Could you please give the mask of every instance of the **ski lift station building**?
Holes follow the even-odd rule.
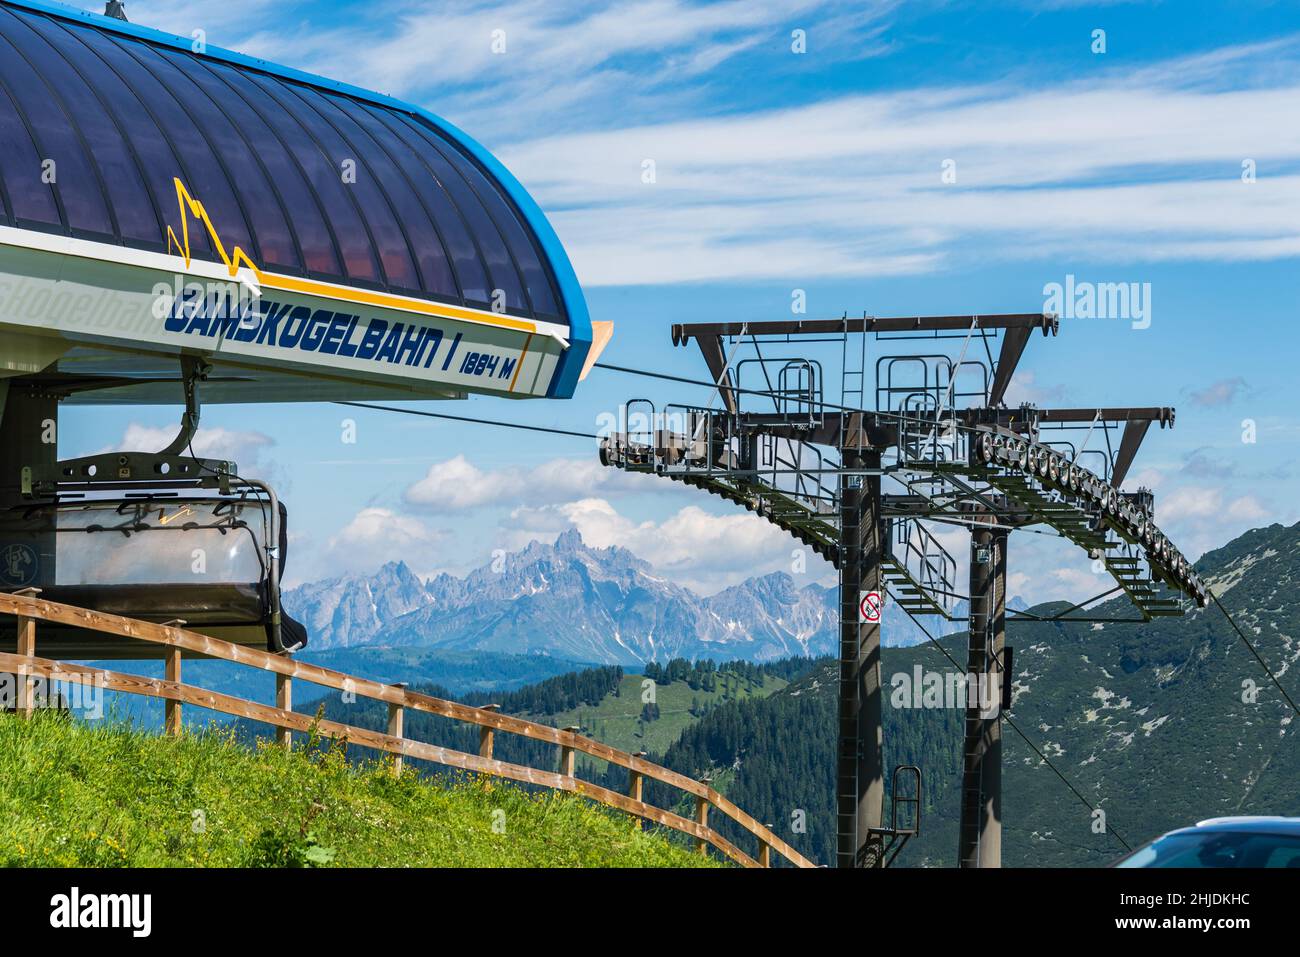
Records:
[[[5,375],[40,374],[77,381],[68,402],[178,402],[174,378],[179,354],[202,354],[212,366],[204,401],[294,401],[368,397],[446,397],[477,391],[523,397],[571,397],[593,336],[585,302],[568,258],[537,204],[494,156],[453,126],[414,105],[132,24],[44,2],[0,0],[0,340]]]
[[[276,615],[283,508],[257,484],[242,485],[233,463],[206,463],[189,451],[200,404],[463,398],[474,393],[516,398],[569,398],[611,329],[591,322],[573,267],[538,205],[494,156],[455,127],[416,105],[130,23],[41,0],[0,0],[0,513],[0,588],[40,587],[48,598],[155,620],[185,619],[192,628],[250,602],[228,625],[266,627]],[[123,598],[120,549],[89,561],[84,531],[113,527],[124,542],[140,531],[259,523],[256,572],[225,581],[175,582]],[[164,451],[60,461],[48,434],[62,404],[182,404],[187,406],[179,437]],[[193,502],[182,522],[168,508],[197,494],[229,500]],[[69,529],[81,536],[76,551],[54,541]],[[73,642],[68,653],[105,652]],[[255,522],[238,518],[254,502]],[[81,569],[72,580],[55,565]]]

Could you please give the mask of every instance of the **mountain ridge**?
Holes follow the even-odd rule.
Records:
[[[550,545],[534,541],[518,551],[505,554],[459,578],[443,573],[422,581],[403,561],[388,562],[372,575],[349,575],[308,583],[284,592],[284,607],[307,626],[314,650],[370,645],[409,646],[546,655],[580,661],[632,665],[677,657],[756,660],[826,653],[834,646],[837,624],[836,591],[813,583],[801,586],[786,572],[753,577],[706,598],[655,573],[653,566],[623,547],[592,548],[571,528]]]
[[[361,646],[420,647],[557,657],[568,660],[634,666],[673,658],[762,661],[834,653],[838,640],[838,589],[813,582],[802,584],[783,570],[755,576],[705,597],[656,573],[652,564],[619,545],[596,549],[586,544],[577,529],[568,529],[550,545],[535,541],[458,577],[443,572],[422,581],[402,559],[387,562],[371,575],[349,574],[307,583],[284,592],[284,607],[307,626],[313,651]],[[884,644],[903,647],[925,641],[925,634],[905,613],[886,602]],[[965,601],[959,601],[953,611],[957,622],[965,618]],[[1028,607],[1017,596],[1008,603],[1011,608]]]

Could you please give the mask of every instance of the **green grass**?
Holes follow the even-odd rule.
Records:
[[[689,712],[696,701],[702,706],[717,705],[726,701],[768,696],[789,684],[784,679],[769,675],[763,682],[751,685],[737,676],[728,681],[719,678],[716,691],[692,690],[684,680],[658,685],[655,689],[660,718],[650,722],[641,722],[643,676],[636,674],[624,675],[617,695],[607,695],[596,708],[589,705],[551,715],[530,717],[557,727],[580,725],[593,737],[605,744],[629,752],[644,751],[663,754],[697,718]]]
[[[533,795],[506,783],[481,778],[446,787],[408,772],[395,778],[389,765],[349,766],[340,746],[288,752],[268,744],[253,751],[236,744],[226,732],[213,730],[167,738],[116,725],[86,725],[51,712],[29,720],[0,714],[0,866],[264,866],[669,867],[717,864],[670,843],[662,835],[638,829],[631,817],[577,797],[555,793]]]

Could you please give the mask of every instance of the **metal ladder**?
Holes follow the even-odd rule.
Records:
[[[920,834],[922,807],[922,770],[916,765],[898,765],[893,769],[890,787],[891,815],[890,826],[872,829],[874,833],[882,837],[884,841],[883,855],[885,868],[891,866],[909,839]],[[910,795],[902,791],[901,782],[905,777],[913,782]],[[904,809],[903,822],[900,826],[900,808]]]
[[[841,376],[841,393],[840,404],[845,409],[862,409],[865,399],[866,350],[867,337],[865,333],[855,334],[859,342],[855,349],[848,328],[848,320],[846,312],[843,317]]]

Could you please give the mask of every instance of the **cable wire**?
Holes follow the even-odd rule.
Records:
[[[1254,646],[1215,594],[1211,591],[1211,596],[1214,602],[1236,632],[1240,639],[1256,659],[1294,712],[1300,715],[1300,709]]]
[[[1007,714],[999,713],[999,719],[1005,721],[1035,753],[1043,762],[1090,811],[1095,813],[1098,809],[1074,786]],[[903,609],[927,638],[953,666],[963,673],[967,670],[959,664],[909,609]],[[1107,822],[1106,832],[1118,840],[1130,853],[1134,848]]]
[[[419,416],[523,430],[598,440],[599,436],[595,434],[562,429],[462,416],[389,406],[338,400],[332,404]]]

